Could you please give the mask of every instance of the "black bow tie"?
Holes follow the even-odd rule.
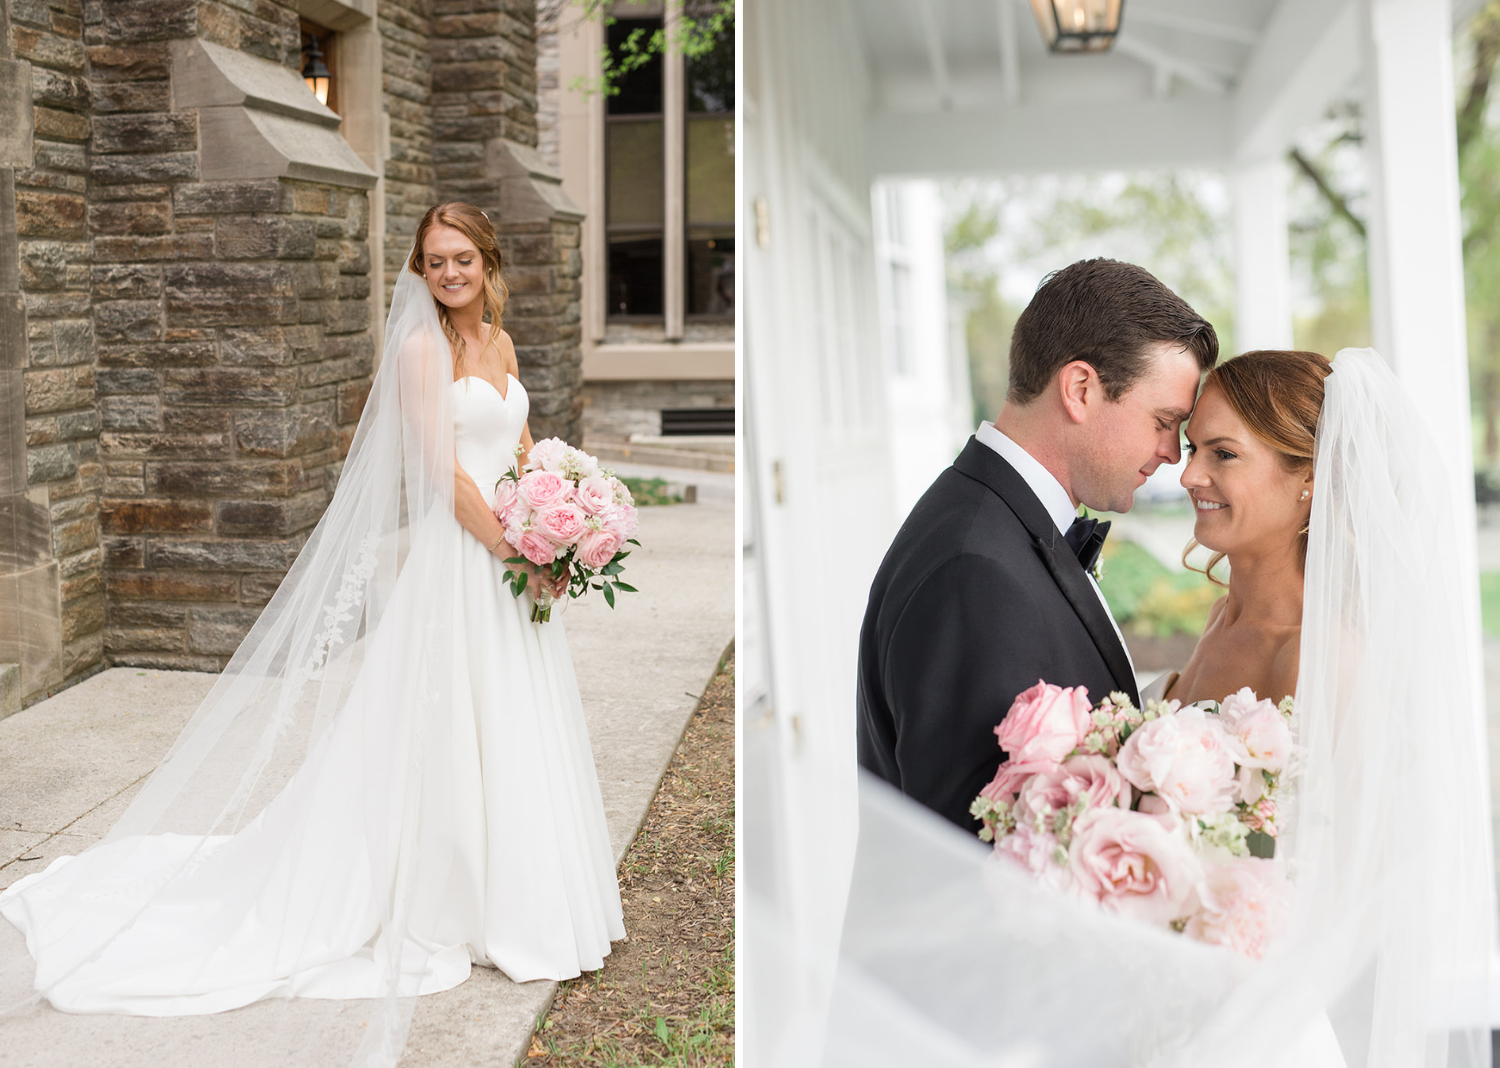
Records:
[[[1065,540],[1076,556],[1082,568],[1087,572],[1093,572],[1110,527],[1111,522],[1081,517],[1074,520],[1065,534]]]

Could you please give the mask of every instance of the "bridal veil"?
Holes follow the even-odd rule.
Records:
[[[1260,963],[1096,910],[1046,891],[1017,869],[992,861],[988,849],[867,775],[861,785],[859,842],[822,1050],[808,1061],[830,1065],[1003,1065],[1070,1068],[1139,1065],[1225,1068],[1280,1065],[1290,1039],[1327,1011],[1350,1068],[1488,1068],[1490,1057],[1488,978],[1496,940],[1485,737],[1456,558],[1455,511],[1425,426],[1387,367],[1372,350],[1343,350],[1334,361],[1318,429],[1295,726],[1306,753],[1278,848],[1297,885],[1291,929]]]
[[[359,917],[371,934],[358,956],[377,997],[347,1002],[278,996],[229,1014],[128,1024],[149,1048],[201,1055],[201,1062],[393,1066],[403,1046],[414,999],[413,980],[432,964],[422,958],[438,941],[413,903],[442,891],[451,801],[443,775],[430,774],[426,754],[445,750],[440,718],[424,714],[452,698],[453,455],[452,356],[426,282],[403,266],[394,290],[380,364],[330,503],[279,588],[178,739],[104,840],[55,870],[13,904],[48,911],[36,945],[24,946],[14,927],[0,922],[0,1013],[33,1012],[36,1001],[118,945],[144,917],[177,906],[185,885],[213,888],[213,922],[226,947],[252,918],[274,917],[279,940],[263,950],[282,973],[311,975],[335,962],[320,959],[315,929],[333,917]],[[251,825],[303,767],[340,797],[338,820],[328,820],[326,807],[284,812],[274,829]],[[358,900],[329,900],[306,870],[331,845],[357,859]],[[357,758],[332,771],[315,766],[338,722],[357,727]],[[236,857],[213,878],[213,855],[227,837],[251,827],[256,833],[236,837]],[[166,869],[156,859],[163,843],[175,843]]]

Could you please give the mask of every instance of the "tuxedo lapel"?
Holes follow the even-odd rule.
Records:
[[[1035,549],[1057,585],[1085,627],[1109,669],[1119,690],[1128,694],[1138,703],[1138,692],[1130,662],[1106,610],[1075,556],[1049,514],[1021,475],[993,450],[972,437],[953,465],[959,472],[982,483],[1003,500],[1031,535]]]

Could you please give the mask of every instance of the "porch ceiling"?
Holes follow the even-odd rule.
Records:
[[[875,176],[1090,170],[1170,165],[1220,166],[1278,156],[1299,127],[1315,119],[1356,81],[1360,68],[1358,0],[1125,0],[1121,31],[1111,52],[1100,55],[1053,55],[1045,51],[1027,0],[856,0],[853,31],[863,50],[873,87],[867,137]],[[1454,27],[1464,24],[1482,0],[1454,0]]]

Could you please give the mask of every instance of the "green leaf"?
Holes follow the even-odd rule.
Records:
[[[529,577],[529,573],[523,571],[520,574],[517,584],[517,589],[518,593],[525,590]]]
[[[640,542],[635,538],[627,539],[627,543],[632,544],[639,546]]]
[[[612,586],[606,584],[603,589],[605,600],[612,609],[615,607],[614,591]]]
[[[526,561],[523,557],[519,556],[504,559],[503,562],[509,564],[525,565]]]
[[[600,573],[612,576],[622,572],[623,568],[619,563],[611,562],[604,567]]]
[[[628,592],[639,592],[636,588],[623,582],[617,580],[614,584],[614,588]]]

